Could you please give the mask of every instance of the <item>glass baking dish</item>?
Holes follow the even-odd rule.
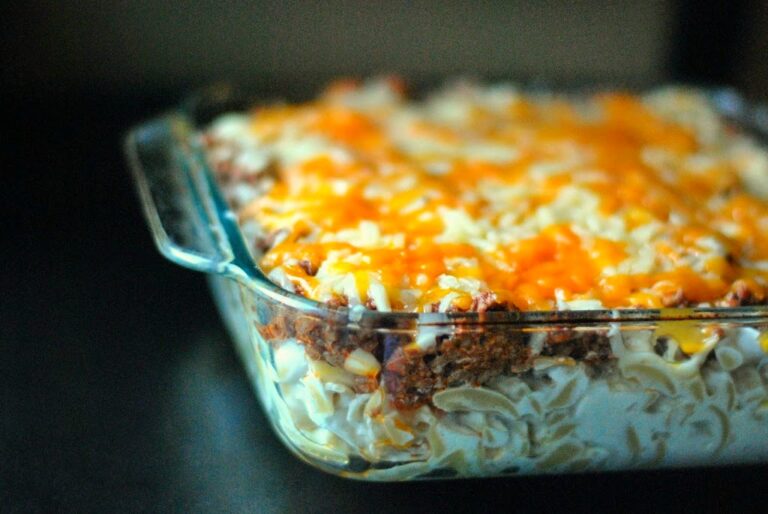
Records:
[[[227,89],[217,88],[193,98],[178,109],[130,131],[125,145],[146,218],[160,252],[174,263],[207,273],[215,300],[275,432],[298,457],[327,472],[358,479],[387,481],[435,477],[468,477],[768,462],[768,307],[540,312],[428,313],[385,313],[357,308],[332,308],[277,287],[259,270],[192,134],[215,116],[249,104]],[[706,95],[721,114],[761,138],[768,134],[767,110],[749,105],[731,90],[711,90]],[[417,388],[442,380],[440,389],[425,403]],[[521,357],[536,354],[531,370],[515,368]],[[675,350],[695,340],[700,349],[688,356]],[[413,352],[414,345],[426,345],[431,352]]]

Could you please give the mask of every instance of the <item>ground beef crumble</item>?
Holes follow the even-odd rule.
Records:
[[[466,384],[481,385],[502,374],[519,372],[530,367],[530,351],[526,343],[527,336],[521,333],[515,334],[500,330],[492,330],[482,329],[438,337],[435,346],[426,352],[409,351],[403,345],[399,345],[385,354],[383,377],[386,388],[396,407],[402,409],[414,408],[428,402],[434,392],[453,386]]]
[[[578,361],[584,361],[588,363],[604,362],[613,358],[607,331],[598,332],[593,330],[585,331],[579,331],[563,329],[548,334],[541,352],[541,356],[558,357],[568,357]]]
[[[484,385],[499,376],[512,374],[521,375],[531,370],[535,356],[529,345],[530,337],[524,331],[513,330],[507,325],[456,324],[452,333],[436,336],[435,343],[424,350],[413,348],[413,336],[417,326],[385,327],[351,327],[343,320],[333,321],[318,315],[297,314],[286,307],[275,307],[264,323],[255,323],[261,334],[271,344],[279,345],[286,339],[294,338],[305,346],[309,358],[322,360],[334,366],[342,367],[347,356],[357,348],[370,352],[383,366],[379,377],[357,377],[354,387],[357,392],[371,392],[383,383],[395,407],[399,409],[413,409],[430,402],[433,394],[446,388],[464,385]],[[564,328],[547,334],[539,356],[571,359],[599,369],[614,359],[607,332],[595,330],[576,330]],[[473,304],[477,311],[508,310],[508,306],[487,297],[479,297]],[[332,309],[348,306],[348,300],[343,297],[335,297],[326,304]],[[733,294],[737,302],[750,302],[754,297],[737,291]]]
[[[379,377],[357,377],[354,386],[356,393],[371,392],[383,383],[393,404],[399,409],[413,409],[430,402],[433,394],[448,387],[485,384],[502,375],[522,375],[531,370],[535,356],[531,350],[529,334],[521,330],[513,330],[506,324],[457,324],[451,333],[435,336],[435,343],[423,351],[412,346],[416,325],[383,327],[351,327],[346,321],[346,315],[334,321],[322,315],[297,314],[285,306],[273,306],[263,320],[255,324],[262,336],[275,346],[287,339],[296,339],[305,346],[308,357],[342,368],[347,355],[358,348],[370,352],[383,365]],[[587,364],[591,368],[600,368],[614,359],[606,330],[578,330],[564,328],[548,333],[538,356],[569,359]],[[488,310],[508,310],[506,305],[491,301],[486,298],[478,298],[474,306]],[[326,303],[331,310],[348,305],[347,298],[336,297]],[[738,302],[751,301],[751,296],[742,294]]]

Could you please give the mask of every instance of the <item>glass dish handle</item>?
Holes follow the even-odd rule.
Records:
[[[129,133],[125,141],[125,149],[146,219],[158,249],[167,259],[193,270],[228,275],[234,272],[232,252],[213,204],[204,171],[199,168],[189,152],[184,151],[190,132],[183,118],[175,116],[167,116],[136,128]]]

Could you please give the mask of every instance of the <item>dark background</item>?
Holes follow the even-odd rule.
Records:
[[[735,85],[753,100],[768,100],[768,4],[755,1],[709,3],[689,1],[477,2],[252,2],[234,3],[197,0],[182,3],[101,1],[1,3],[0,12],[0,101],[5,111],[0,148],[3,181],[0,210],[0,511],[254,511],[258,512],[475,511],[496,508],[525,511],[743,511],[768,506],[768,470],[765,466],[404,484],[368,484],[346,481],[315,471],[288,455],[269,430],[208,296],[204,277],[166,263],[153,248],[126,171],[120,141],[128,127],[173,105],[190,89],[226,78],[266,91],[308,91],[334,75],[397,72],[419,80],[460,73],[489,77],[631,83],[686,82]]]

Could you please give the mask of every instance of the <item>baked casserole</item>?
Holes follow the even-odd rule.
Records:
[[[768,452],[768,150],[717,111],[707,94],[686,88],[662,88],[643,94],[608,92],[575,95],[525,91],[512,86],[456,82],[418,99],[409,98],[401,81],[390,78],[365,82],[337,81],[315,100],[297,104],[275,103],[221,116],[189,137],[190,152],[199,152],[227,202],[253,263],[273,286],[257,286],[241,273],[215,290],[248,321],[229,321],[264,404],[278,433],[298,455],[324,468],[351,477],[386,480],[434,476],[473,476],[765,461]]]

